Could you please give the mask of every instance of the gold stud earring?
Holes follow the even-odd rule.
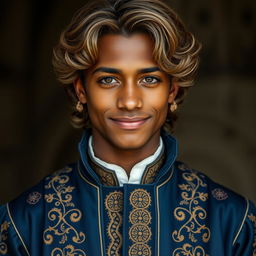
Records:
[[[79,101],[78,101],[76,106],[76,110],[81,113],[83,110],[83,104]]]
[[[173,112],[178,109],[176,108],[178,107],[176,102],[174,100],[173,102],[170,106],[171,113],[172,112]]]

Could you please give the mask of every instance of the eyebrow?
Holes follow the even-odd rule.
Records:
[[[120,74],[123,72],[119,69],[106,67],[100,67],[96,69],[93,72],[93,74],[97,72],[102,72],[114,74]],[[139,70],[138,73],[140,74],[145,73],[149,73],[159,71],[161,71],[159,67],[150,67],[148,68],[144,68]]]
[[[148,68],[140,69],[138,73],[140,74],[143,73],[149,73],[159,71],[161,71],[159,67],[150,67]]]
[[[100,67],[96,69],[93,71],[93,74],[97,72],[114,73],[112,74],[121,74],[121,70],[113,68],[105,67]]]

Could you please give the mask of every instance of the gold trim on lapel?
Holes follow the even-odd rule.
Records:
[[[159,188],[160,188],[164,185],[172,178],[174,171],[174,165],[170,168],[172,168],[172,170],[169,177],[162,183],[157,186],[156,187],[156,197],[157,213],[157,232],[158,236],[157,247],[157,256],[160,256],[160,217],[159,200]]]
[[[144,172],[141,180],[141,184],[148,184],[152,183],[160,170],[160,169],[164,162],[165,158],[164,147],[163,147],[159,155],[153,162],[154,163],[149,164],[146,168]]]
[[[129,229],[129,239],[133,242],[129,249],[128,256],[139,255],[140,252],[142,255],[146,255],[151,256],[152,254],[151,247],[147,244],[152,237],[152,233],[150,225],[151,219],[152,219],[150,211],[148,209],[151,204],[152,200],[150,193],[144,189],[135,189],[130,195],[130,204],[134,210],[130,211],[129,218],[132,225]],[[139,209],[142,214],[135,214],[136,209],[138,213]],[[143,215],[149,218],[142,218]]]
[[[92,168],[99,177],[101,181],[102,184],[106,186],[119,186],[119,183],[115,172],[104,167],[95,161],[92,157],[88,151],[88,156],[89,163],[92,167]],[[165,147],[163,147],[158,157],[151,163],[147,166],[146,167],[140,182],[142,184],[149,184],[153,182],[155,178],[163,164],[165,159],[164,148]]]
[[[108,194],[105,199],[105,206],[108,213],[109,221],[107,228],[107,233],[110,239],[110,242],[107,249],[107,255],[110,256],[119,256],[121,252],[120,250],[122,247],[122,235],[120,231],[122,225],[123,219],[122,211],[123,213],[123,192],[119,191],[115,191]]]
[[[106,186],[119,186],[119,183],[116,175],[114,171],[108,169],[95,162],[89,154],[89,159],[88,157],[89,163],[92,167],[92,168],[96,173],[99,177],[101,181],[102,184]]]

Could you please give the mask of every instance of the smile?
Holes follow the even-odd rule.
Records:
[[[112,121],[118,126],[123,129],[132,130],[140,128],[149,118],[149,117],[147,118],[128,118],[112,119],[113,118],[109,119]]]

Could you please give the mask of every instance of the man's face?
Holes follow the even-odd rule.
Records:
[[[83,89],[80,80],[76,81],[75,86],[77,94],[81,102],[87,104],[88,113],[91,121],[94,139],[102,142],[118,149],[128,150],[137,149],[141,149],[156,140],[159,142],[160,130],[165,121],[168,109],[168,103],[172,102],[178,90],[176,85],[171,87],[169,78],[167,74],[161,71],[152,56],[153,44],[150,38],[146,35],[138,33],[128,37],[110,34],[100,38],[98,48],[98,61],[95,66],[85,72],[85,92]]]

